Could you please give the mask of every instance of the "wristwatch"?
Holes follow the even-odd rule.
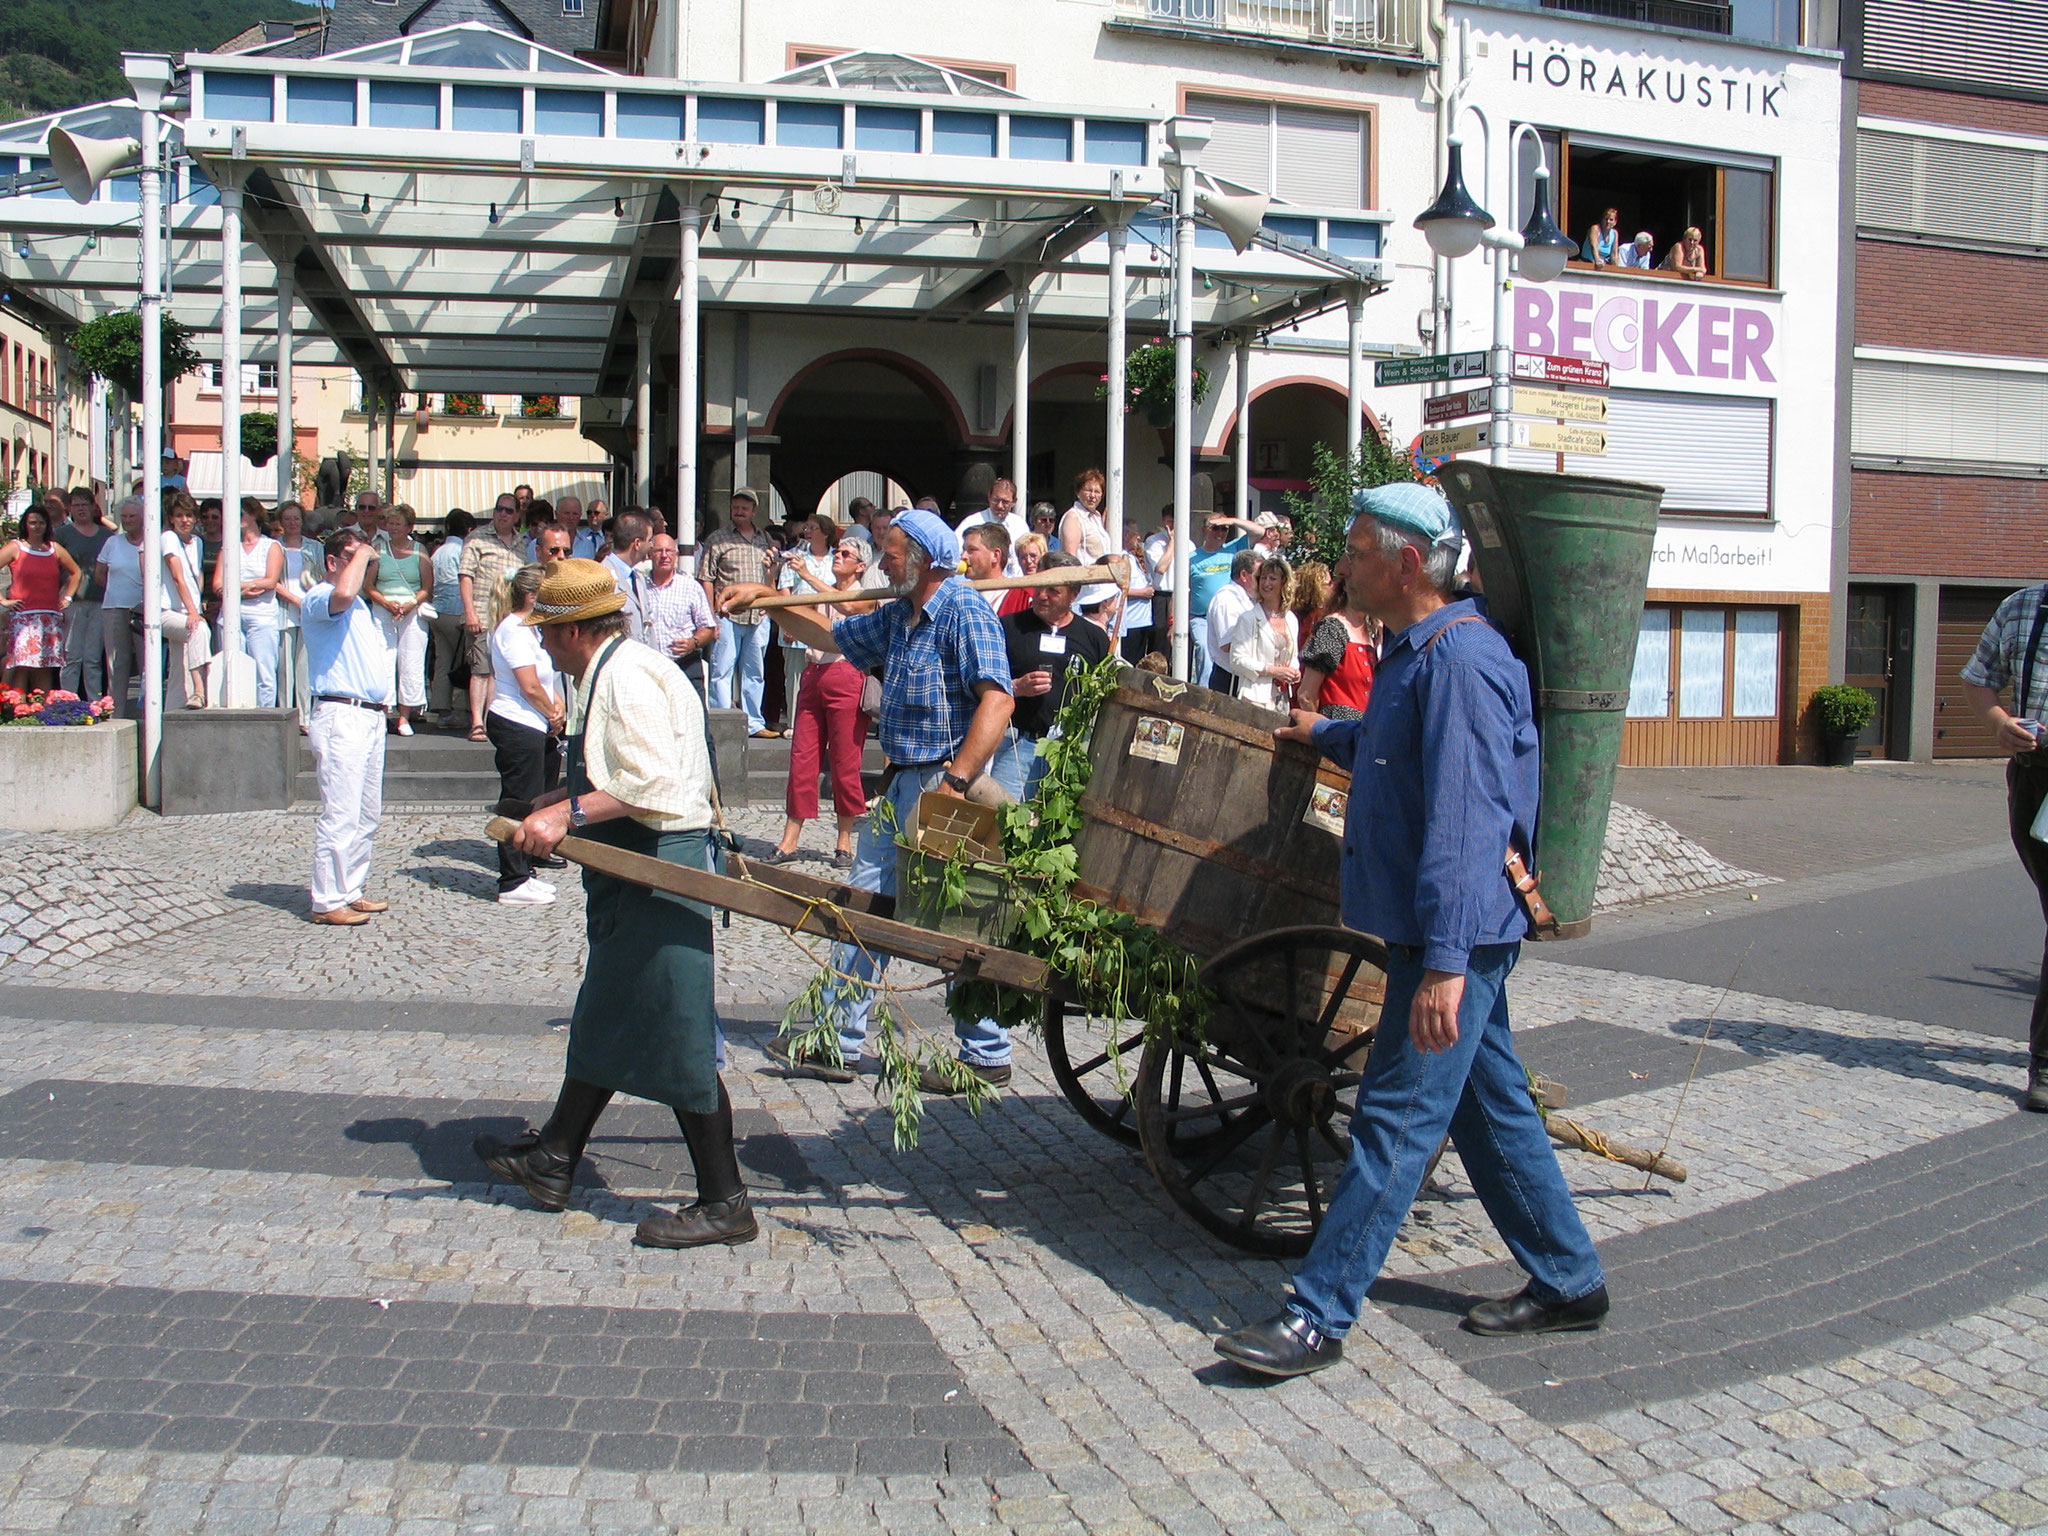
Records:
[[[973,781],[959,776],[949,770],[944,770],[941,775],[943,784],[964,796],[969,790]]]
[[[569,800],[569,818],[571,826],[580,829],[588,824],[589,818],[580,805],[580,799],[572,795]]]

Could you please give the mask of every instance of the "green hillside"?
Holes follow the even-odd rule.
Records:
[[[126,94],[119,56],[122,50],[171,53],[214,47],[259,21],[304,18],[308,9],[296,0],[0,0],[0,122],[38,115]]]

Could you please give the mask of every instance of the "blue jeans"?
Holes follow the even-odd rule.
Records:
[[[740,706],[744,711],[749,734],[765,729],[763,710],[766,656],[772,625],[766,619],[752,625],[741,625],[728,618],[720,620],[718,636],[713,648],[708,692],[710,708],[733,708],[734,673],[738,671]]]
[[[862,821],[848,883],[855,888],[889,896],[896,893],[896,829],[912,826],[920,794],[938,784],[944,765],[897,771],[885,796]],[[834,1018],[842,1056],[849,1067],[860,1061],[873,1008],[873,992],[865,983],[879,978],[889,959],[844,942],[833,947],[831,963],[835,971],[861,980],[848,982],[836,981],[827,987],[822,1017]],[[954,1021],[961,1061],[978,1066],[1005,1066],[1011,1061],[1011,1044],[1006,1030],[991,1018],[970,1022]],[[885,805],[893,808],[893,820],[882,810]]]
[[[1046,761],[1038,752],[1039,738],[1023,736],[1013,727],[1009,727],[988,768],[990,775],[1017,801],[1027,801],[1037,790],[1047,771]]]
[[[1206,617],[1199,617],[1190,625],[1189,642],[1190,668],[1188,679],[1198,686],[1207,686],[1213,666],[1208,650]]]
[[[1599,1260],[1570,1196],[1511,1040],[1504,984],[1519,955],[1519,944],[1476,947],[1469,957],[1456,1046],[1440,1054],[1424,1054],[1410,1041],[1409,1013],[1424,972],[1417,950],[1395,951],[1390,965],[1381,1022],[1360,1084],[1349,1159],[1311,1250],[1294,1277],[1291,1309],[1330,1336],[1341,1338],[1355,1322],[1366,1292],[1380,1271],[1421,1185],[1429,1160],[1448,1131],[1483,1207],[1518,1262],[1531,1276],[1534,1297],[1548,1305],[1579,1299],[1605,1284]]]

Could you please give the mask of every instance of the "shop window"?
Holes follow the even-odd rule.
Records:
[[[1665,267],[1689,226],[1700,230],[1708,281],[1769,285],[1774,278],[1775,174],[1764,162],[1732,163],[1690,149],[1633,143],[1545,129],[1540,131],[1551,172],[1552,207],[1559,224],[1582,247],[1574,266],[1591,266],[1590,234],[1610,207],[1618,212],[1616,255],[1620,257],[1639,231],[1652,234],[1651,270],[1675,278],[1675,270]],[[1516,216],[1518,223],[1530,205],[1537,159],[1533,144],[1520,144]]]
[[[1686,719],[1720,719],[1725,711],[1725,649],[1726,613],[1722,610],[1682,610],[1678,667],[1679,715]]]
[[[1775,611],[1739,609],[1734,614],[1734,714],[1738,717],[1775,717],[1779,712],[1779,616]]]
[[[1672,614],[1670,609],[1646,608],[1639,617],[1639,631],[1627,710],[1628,717],[1662,719],[1669,715],[1671,703],[1670,689]]]
[[[1215,176],[1293,204],[1362,210],[1369,204],[1370,114],[1257,99],[1189,94],[1186,113],[1213,120],[1212,141],[1203,154],[1202,168]]]

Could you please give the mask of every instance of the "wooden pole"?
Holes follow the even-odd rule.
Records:
[[[969,585],[982,592],[1080,585],[1108,582],[1114,583],[1122,590],[1128,590],[1129,564],[1125,557],[1117,556],[1103,565],[1060,568],[1012,577],[1001,577],[972,581]],[[754,611],[866,601],[887,601],[891,595],[887,590],[855,589],[825,593],[778,594],[758,599],[744,607]]]
[[[1573,1121],[1552,1113],[1544,1120],[1546,1129],[1553,1140],[1569,1148],[1585,1151],[1676,1182],[1685,1182],[1689,1174],[1685,1166],[1670,1158],[1607,1138]]]

